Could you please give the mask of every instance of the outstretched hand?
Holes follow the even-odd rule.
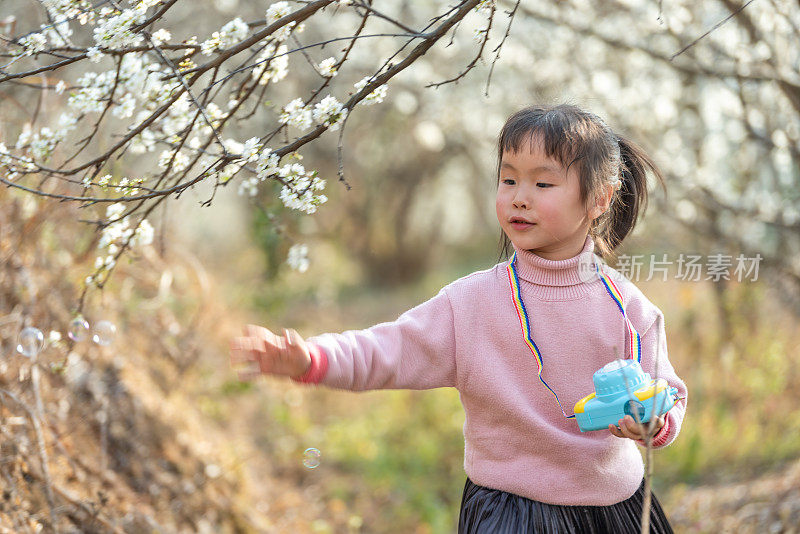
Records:
[[[254,325],[246,325],[243,330],[244,337],[235,337],[230,344],[230,360],[233,367],[245,364],[250,364],[250,368],[237,369],[238,378],[243,381],[248,381],[262,374],[270,374],[297,377],[304,375],[311,363],[311,358],[308,347],[302,337],[294,329],[284,329],[284,336],[278,336],[266,328]]]
[[[609,431],[615,436],[621,438],[627,438],[635,440],[642,440],[646,439],[649,422],[640,423],[636,423],[631,415],[626,415],[624,418],[620,419],[617,426],[609,424]],[[665,424],[665,415],[661,415],[656,419],[652,433],[655,435]]]

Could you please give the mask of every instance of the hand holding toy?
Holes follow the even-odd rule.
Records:
[[[616,359],[593,374],[595,391],[577,402],[574,408],[575,418],[582,432],[606,429],[628,416],[632,419],[633,423],[625,426],[631,433],[640,431],[636,423],[648,423],[653,415],[659,416],[670,410],[678,398],[677,388],[669,386],[666,380],[660,378],[656,380],[652,379],[648,373],[644,373],[639,363],[631,359],[626,360]]]

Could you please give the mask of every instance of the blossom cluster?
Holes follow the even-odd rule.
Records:
[[[313,111],[313,115],[314,119],[326,126],[333,131],[338,130],[340,126],[344,121],[347,115],[348,109],[344,108],[343,104],[337,101],[335,97],[328,95],[315,105]]]
[[[476,12],[483,13],[488,13],[495,8],[496,4],[496,0],[481,0],[474,8]]]
[[[308,246],[304,244],[295,244],[289,249],[287,260],[287,264],[293,269],[302,273],[307,271],[310,263],[308,256]]]
[[[284,184],[280,193],[280,199],[286,207],[312,214],[316,212],[318,206],[327,201],[327,197],[322,194],[315,194],[315,192],[323,190],[326,182],[317,176],[317,171],[308,172],[299,162],[282,166],[278,170],[278,176]]]
[[[116,13],[108,7],[100,11],[102,16],[111,15],[106,18],[98,20],[94,29],[94,40],[97,46],[109,49],[119,49],[140,44],[143,40],[143,35],[132,31],[133,27],[142,24],[146,19],[147,4],[143,2],[131,9],[126,9]]]
[[[59,47],[80,48],[71,42],[76,24],[90,25],[84,66],[107,63],[113,68],[85,71],[75,80],[55,78],[49,88],[66,100],[67,110],[56,123],[33,129],[28,124],[11,150],[0,142],[0,170],[12,181],[21,173],[35,172],[47,163],[80,121],[96,113],[107,119],[113,116],[135,133],[123,150],[136,154],[155,152],[158,167],[165,174],[195,171],[224,185],[244,169],[255,172],[239,182],[239,194],[255,197],[261,183],[271,178],[282,184],[279,197],[286,207],[311,214],[328,198],[322,194],[326,182],[297,162],[281,165],[281,157],[254,137],[244,142],[222,137],[222,129],[239,109],[242,92],[228,96],[227,109],[220,100],[223,91],[215,91],[213,99],[186,92],[172,65],[177,65],[177,73],[196,68],[197,53],[208,56],[247,40],[252,34],[249,23],[236,16],[203,41],[194,36],[182,42],[186,45],[199,45],[199,50],[190,47],[181,52],[165,49],[162,54],[140,53],[129,48],[151,43],[157,47],[170,42],[172,35],[168,29],[146,29],[141,25],[148,20],[148,10],[163,0],[130,0],[123,5],[92,5],[89,0],[40,0],[48,15],[49,23],[17,40],[19,56],[32,56]],[[133,224],[125,214],[125,198],[140,194],[145,178],[113,178],[111,174],[95,175],[95,167],[83,177],[84,194],[92,189],[109,193],[117,203],[108,207],[106,224],[102,227],[95,276],[114,267],[117,256],[125,249],[152,242],[153,228],[145,219]],[[250,75],[260,86],[285,79],[289,71],[289,48],[284,42],[295,32],[303,31],[303,23],[292,19],[294,11],[287,0],[271,3],[265,11],[266,25],[282,25],[251,49]],[[306,103],[301,97],[290,101],[280,112],[279,122],[305,131],[318,124],[335,131],[341,129],[350,109],[330,93],[319,101]],[[338,76],[339,60],[330,56],[313,66],[323,78]],[[291,264],[302,272],[307,268],[307,248],[294,248]],[[361,102],[366,105],[383,102],[388,88],[384,85],[373,89]],[[375,76],[367,76],[353,86],[361,91]],[[174,54],[173,63],[160,61],[164,54]],[[353,4],[348,0],[336,0],[339,5]],[[164,112],[153,120],[154,111]],[[144,40],[150,30],[149,43]]]
[[[19,44],[24,47],[24,55],[31,55],[39,52],[43,50],[47,47],[47,39],[42,33],[33,33],[20,39]]]
[[[279,117],[279,122],[294,126],[301,130],[305,130],[312,126],[314,120],[326,126],[331,130],[338,130],[346,118],[348,111],[334,96],[328,95],[312,107],[309,105],[304,104],[303,100],[299,98],[293,100],[284,107]]]
[[[291,9],[287,1],[280,1],[272,4],[266,11],[266,21],[267,25],[272,24],[282,18],[291,14]],[[304,24],[297,25],[295,21],[291,21],[274,32],[271,37],[277,41],[280,42],[287,40],[293,28],[297,26],[296,31],[298,32],[302,32],[304,28]]]
[[[249,25],[238,17],[223,26],[219,32],[213,32],[212,37],[202,43],[201,50],[204,55],[211,55],[215,50],[228,48],[242,41],[247,37],[249,30]]]
[[[87,285],[97,283],[102,272],[111,270],[116,264],[116,257],[124,247],[134,248],[148,245],[152,243],[154,235],[154,229],[146,219],[141,219],[138,225],[132,227],[128,216],[124,216],[125,208],[124,203],[115,203],[108,206],[106,213],[107,224],[102,231],[98,246],[101,253],[95,260],[95,267],[97,271],[94,275],[87,277],[85,281]]]
[[[330,57],[320,62],[319,67],[320,73],[325,77],[333,77],[337,75],[337,71],[336,67],[337,61],[334,57]]]
[[[77,18],[82,25],[87,23],[92,14],[91,7],[91,3],[87,0],[41,0],[41,2],[54,21],[73,19]]]
[[[4,143],[0,142],[0,167],[5,167],[7,170],[4,177],[11,181],[15,180],[21,172],[34,172],[36,169],[36,165],[30,157],[26,156],[12,156],[8,148]]]
[[[276,48],[275,44],[269,43],[259,55],[252,71],[252,77],[258,80],[260,85],[265,85],[271,81],[276,82],[285,78],[288,73],[288,48],[282,44]]]
[[[297,127],[301,130],[307,130],[313,123],[313,117],[311,108],[305,105],[301,98],[296,98],[287,104],[283,109],[279,117],[279,122]]]
[[[361,102],[363,105],[371,105],[383,102],[387,92],[387,87],[385,84],[378,87],[366,96]],[[354,84],[356,91],[360,91],[372,80],[372,76],[368,76]]]
[[[256,175],[252,177],[245,179],[240,182],[239,191],[240,195],[254,196],[258,193],[257,185],[268,178],[278,173],[280,157],[272,152],[269,148],[263,148],[256,138],[248,140],[244,145],[241,152],[243,160],[248,162],[252,161],[256,161]]]
[[[76,127],[77,120],[73,115],[65,113],[60,116],[58,126],[55,130],[46,126],[42,128],[37,132],[32,132],[29,124],[26,124],[16,143],[15,149],[29,149],[31,155],[33,159],[45,162],[50,158],[58,143],[62,141],[67,135],[71,131]]]

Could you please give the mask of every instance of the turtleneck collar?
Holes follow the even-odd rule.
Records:
[[[533,283],[544,286],[555,286],[559,287],[579,285],[584,282],[579,274],[578,263],[588,264],[594,260],[594,243],[591,236],[587,235],[582,251],[576,256],[563,260],[547,260],[530,251],[514,247],[517,257],[517,273],[520,278]]]

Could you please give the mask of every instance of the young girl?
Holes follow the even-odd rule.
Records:
[[[646,169],[650,169],[663,184],[663,176],[650,159],[636,144],[615,134],[599,117],[570,105],[526,107],[509,118],[499,135],[496,209],[505,251],[513,253],[508,260],[454,281],[429,300],[402,314],[398,319],[363,330],[318,335],[304,340],[292,329],[278,337],[266,328],[248,325],[244,335],[231,342],[231,364],[257,362],[258,372],[239,372],[243,380],[265,373],[290,376],[294,381],[356,391],[381,388],[425,389],[449,386],[457,388],[465,411],[465,481],[458,533],[587,532],[638,532],[644,493],[643,462],[637,446],[646,447],[647,427],[626,416],[607,430],[580,432],[571,408],[593,389],[592,373],[619,357],[636,358],[651,376],[665,379],[683,396],[670,411],[655,420],[651,446],[661,449],[676,440],[686,409],[687,388],[668,361],[663,313],[634,285],[594,255],[608,256],[626,237],[647,205]],[[650,522],[652,532],[672,532],[657,499],[653,495]]]

